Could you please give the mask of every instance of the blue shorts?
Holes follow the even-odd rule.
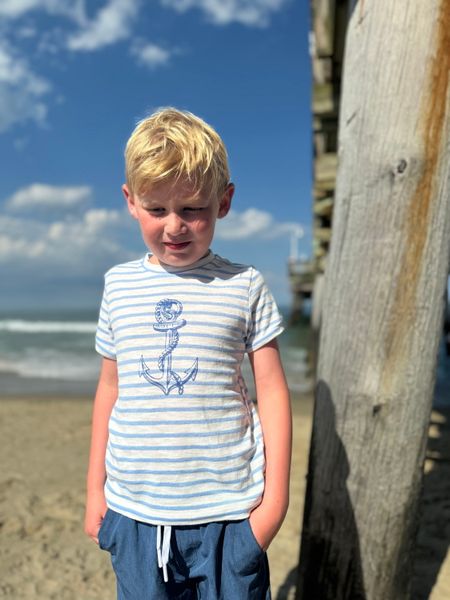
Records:
[[[157,548],[162,528],[152,525],[133,520],[108,508],[98,535],[100,548],[109,551],[117,581],[117,600],[271,600],[267,555],[260,547],[253,534],[248,520],[216,522],[191,526],[172,526],[167,541],[167,581],[164,581],[163,569],[158,566],[158,555]]]

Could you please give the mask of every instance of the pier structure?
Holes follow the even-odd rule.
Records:
[[[337,165],[337,144],[339,111],[345,39],[351,0],[311,0],[311,10],[312,28],[310,34],[310,51],[312,66],[313,85],[312,102],[314,166],[313,205],[313,253],[314,271],[317,276],[325,271],[331,236]]]
[[[292,252],[288,264],[288,268],[293,299],[293,316],[298,315],[301,310],[305,299],[313,298],[312,324],[315,329],[319,326],[320,318],[321,293],[331,237],[337,165],[337,145],[339,110],[345,39],[351,0],[311,0],[311,28],[309,42],[313,83],[312,101],[314,172],[312,209],[313,215],[313,238],[312,259],[307,261],[297,258],[292,260]]]

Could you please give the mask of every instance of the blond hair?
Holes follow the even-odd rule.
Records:
[[[139,122],[129,139],[125,151],[126,181],[131,194],[141,194],[156,184],[186,179],[196,191],[202,191],[217,199],[225,191],[230,178],[227,155],[223,141],[214,129],[200,118],[188,112],[169,107],[160,109],[147,118]]]

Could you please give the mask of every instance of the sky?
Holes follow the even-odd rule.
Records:
[[[0,308],[95,308],[100,300],[104,272],[115,264],[143,256],[146,250],[135,222],[126,212],[121,187],[124,180],[123,149],[137,122],[161,106],[174,106],[197,114],[217,129],[228,149],[232,179],[236,186],[231,213],[218,223],[212,249],[227,258],[256,266],[264,275],[280,305],[289,306],[290,294],[287,265],[292,240],[296,240],[299,257],[311,256],[311,196],[312,152],[310,107],[311,77],[308,49],[309,3],[305,0],[0,0],[0,280],[2,284]]]

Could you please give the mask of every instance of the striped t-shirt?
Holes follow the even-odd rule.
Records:
[[[108,506],[123,515],[156,525],[185,525],[246,518],[251,510],[260,502],[264,487],[264,447],[259,419],[253,403],[248,397],[241,371],[241,364],[245,353],[255,351],[282,332],[281,318],[274,301],[260,273],[252,267],[232,263],[210,252],[206,257],[187,267],[178,268],[151,264],[148,257],[114,267],[105,275],[105,285],[96,340],[96,349],[102,356],[117,360],[119,383],[118,397],[110,416],[106,464],[107,478],[104,490]]]

